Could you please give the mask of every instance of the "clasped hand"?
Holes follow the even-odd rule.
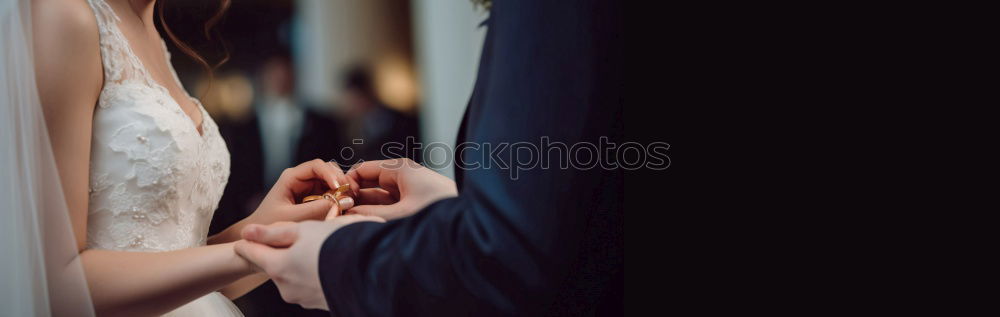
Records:
[[[348,204],[342,203],[345,215],[333,217],[326,221],[281,222],[270,225],[249,225],[242,229],[242,239],[235,246],[237,252],[255,265],[256,269],[267,273],[277,285],[283,299],[288,302],[299,304],[306,308],[329,309],[319,280],[318,267],[319,251],[326,238],[342,227],[361,221],[383,222],[409,216],[437,200],[457,196],[456,186],[453,181],[408,159],[371,161],[355,165],[346,175],[346,181],[350,182],[355,199]],[[328,164],[333,171],[326,171],[334,179],[343,174],[337,174],[341,170],[334,164]],[[341,213],[337,204],[331,204],[329,213],[336,215]]]

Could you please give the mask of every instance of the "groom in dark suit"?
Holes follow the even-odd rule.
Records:
[[[406,160],[366,162],[346,174],[359,205],[331,221],[248,227],[236,250],[272,276],[285,300],[309,307],[326,308],[338,316],[439,315],[443,316],[516,315],[623,315],[624,242],[623,237],[623,174],[611,152],[574,150],[580,144],[622,143],[623,128],[623,42],[622,7],[615,1],[568,1],[498,0],[493,3],[476,85],[459,133],[459,140],[471,145],[456,150],[456,183]]]

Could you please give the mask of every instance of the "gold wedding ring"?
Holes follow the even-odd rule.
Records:
[[[345,184],[338,187],[333,194],[336,198],[338,198],[343,194],[350,190],[350,184]]]
[[[316,195],[312,195],[308,196],[307,195],[304,199],[303,197],[302,203],[306,203],[320,199],[322,199],[322,196]]]
[[[339,209],[341,207],[339,203],[340,198],[347,192],[350,190],[350,184],[345,184],[339,186],[336,190],[332,191],[328,191],[321,195],[313,195],[307,196],[303,198],[302,203],[306,203],[317,200],[321,199],[325,199],[330,200],[337,204]],[[341,209],[340,209],[341,213],[345,212]]]

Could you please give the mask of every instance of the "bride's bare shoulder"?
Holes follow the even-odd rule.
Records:
[[[86,0],[33,0],[32,5],[32,28],[33,36],[37,47],[40,43],[44,49],[67,49],[71,51],[92,48],[99,48],[99,32],[96,17]]]
[[[53,29],[65,32],[67,37],[74,35],[87,35],[98,36],[98,28],[96,18],[90,6],[86,0],[34,0],[32,3],[32,12],[33,26],[36,32],[49,30]]]
[[[100,36],[96,17],[86,0],[33,0],[32,5],[32,32],[36,70],[40,93],[44,104],[47,99],[51,99],[48,93],[73,94],[75,98],[89,98],[97,92],[103,84],[101,80],[103,76],[100,55]]]

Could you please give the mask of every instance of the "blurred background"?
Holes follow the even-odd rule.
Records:
[[[407,156],[452,178],[451,154],[440,150],[423,153],[410,148],[395,155],[384,155],[379,148],[388,141],[406,144],[407,136],[424,145],[439,142],[453,147],[464,110],[474,83],[485,29],[479,26],[489,14],[469,0],[235,0],[209,39],[205,36],[204,22],[216,12],[221,1],[209,0],[166,0],[164,17],[171,30],[210,62],[222,61],[228,51],[230,60],[215,70],[213,79],[193,60],[167,40],[179,77],[190,94],[199,98],[218,125],[231,153],[232,171],[224,196],[213,219],[211,235],[251,214],[283,169],[313,158],[333,159],[346,166],[359,161]],[[234,301],[247,316],[327,316],[327,312],[308,310],[284,303],[271,282]]]

